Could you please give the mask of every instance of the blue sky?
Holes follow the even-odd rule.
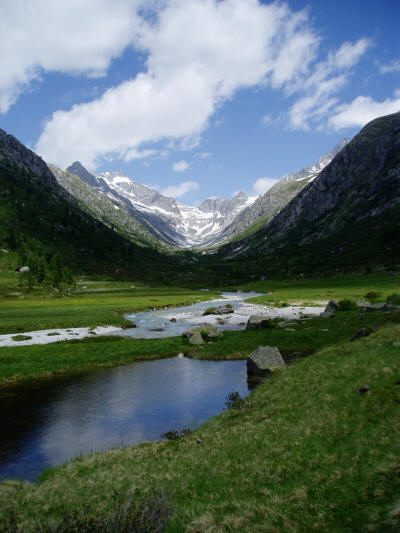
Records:
[[[283,175],[313,163],[344,137],[352,137],[372,118],[400,110],[400,2],[396,0],[325,0],[274,2],[250,0],[69,0],[61,3],[50,0],[0,0],[0,126],[41,155],[45,160],[64,168],[77,159],[92,171],[121,170],[137,181],[153,186],[185,203],[194,204],[209,196],[229,197],[239,189],[253,195],[261,193]]]

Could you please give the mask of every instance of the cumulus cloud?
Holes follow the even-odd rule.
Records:
[[[173,170],[177,172],[182,172],[186,171],[189,167],[189,164],[184,160],[177,162],[172,165]]]
[[[341,105],[336,108],[335,113],[329,120],[329,125],[338,130],[349,127],[363,126],[367,123],[375,118],[400,111],[400,91],[396,91],[393,99],[389,98],[381,102],[376,101],[368,96],[359,96],[349,103]]]
[[[132,149],[139,150],[142,144],[163,141],[179,143],[194,148],[216,109],[240,89],[269,84],[277,88],[294,81],[307,70],[310,60],[314,55],[319,39],[309,27],[305,12],[293,13],[285,3],[262,4],[259,0],[172,0],[154,3],[155,9],[154,16],[132,21],[134,46],[147,56],[145,71],[106,92],[99,98],[91,102],[73,106],[69,111],[57,111],[51,117],[37,143],[36,150],[46,159],[62,166],[71,161],[71,154],[88,166],[94,166],[104,157],[129,158]]]
[[[338,103],[337,93],[347,82],[352,68],[359,60],[371,44],[368,39],[363,38],[354,43],[346,42],[334,53],[330,53],[326,60],[316,64],[311,75],[294,81],[288,88],[289,93],[304,93],[289,109],[289,123],[291,128],[307,130],[312,125],[318,123],[330,113]]]
[[[178,198],[183,196],[189,192],[200,189],[199,183],[192,181],[187,181],[176,185],[170,186],[162,190],[161,192],[164,196]]]
[[[257,195],[261,195],[263,194],[278,182],[278,180],[272,178],[266,177],[262,178],[260,178],[255,181],[253,185],[253,189],[254,191]]]
[[[138,19],[136,13],[137,0],[117,0],[113,2],[106,0],[69,0],[65,2],[54,2],[54,0],[37,0],[33,2],[25,0],[14,0],[10,2],[1,2],[0,11],[0,112],[5,113],[23,91],[28,89],[33,80],[40,80],[42,73],[46,71],[57,71],[72,74],[85,74],[91,76],[100,76],[104,75],[112,59],[118,56],[132,40],[138,28]]]

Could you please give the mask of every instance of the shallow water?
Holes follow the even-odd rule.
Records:
[[[136,324],[136,327],[128,329],[118,334],[119,335],[137,338],[157,338],[178,336],[192,327],[197,325],[202,322],[208,322],[217,323],[216,316],[203,316],[204,311],[208,308],[231,304],[233,309],[237,312],[243,305],[246,299],[262,295],[262,293],[250,292],[223,292],[220,299],[197,303],[190,306],[179,307],[170,309],[164,309],[153,311],[149,311],[125,315],[126,318]],[[245,328],[247,319],[242,318],[240,323],[235,320],[238,315],[230,314],[218,316],[227,323],[221,325],[217,324],[221,329],[228,330],[240,330]],[[176,319],[176,322],[171,322],[171,319]],[[160,328],[163,331],[153,331]]]
[[[99,370],[73,377],[39,381],[0,393],[1,414],[0,461],[0,479],[11,478],[35,480],[46,467],[60,465],[77,456],[117,447],[137,444],[142,441],[159,439],[160,435],[168,431],[196,427],[211,417],[221,412],[224,407],[226,395],[235,390],[243,396],[249,393],[245,361],[200,361],[179,356],[174,358],[134,363],[126,366],[104,370]]]

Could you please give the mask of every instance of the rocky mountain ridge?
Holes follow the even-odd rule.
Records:
[[[247,238],[222,247],[219,252],[221,257],[238,260],[267,257],[288,257],[303,254],[307,261],[321,264],[354,262],[357,256],[376,261],[380,255],[391,261],[398,261],[400,250],[400,112],[371,121],[334,158],[320,173],[317,179],[313,180],[296,195],[287,206],[256,232]]]

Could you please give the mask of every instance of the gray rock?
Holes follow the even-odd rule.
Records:
[[[328,303],[325,309],[325,312],[331,312],[335,313],[335,312],[340,310],[340,306],[339,305],[335,300],[331,299]]]
[[[380,303],[371,304],[365,307],[366,312],[371,312],[382,311],[386,312],[399,310],[398,309],[398,307],[387,303],[382,302]]]
[[[234,311],[230,305],[228,304],[229,305],[221,306],[220,306],[216,308],[211,311],[206,310],[203,314],[203,316],[209,315],[212,314],[217,315],[221,314],[225,314],[234,313]]]
[[[285,367],[286,365],[277,347],[261,346],[251,353],[247,360],[247,370],[249,374],[263,375],[264,376],[270,374],[274,369]]]
[[[331,311],[326,311],[326,310],[320,314],[320,317],[325,318],[332,318],[336,316],[335,312]]]
[[[19,271],[20,272],[28,272],[30,271],[30,267],[28,266],[24,266],[20,268]]]
[[[350,341],[354,341],[360,338],[368,336],[372,333],[373,330],[370,328],[366,327],[362,327],[354,333],[350,339]]]
[[[294,321],[288,322],[290,321],[286,321],[278,323],[278,326],[281,328],[291,328],[297,326],[297,322],[292,322]]]
[[[190,340],[195,335],[197,339],[199,335],[203,341],[203,335],[209,338],[215,338],[223,336],[223,332],[215,325],[206,323],[203,323],[198,326],[184,332],[183,335],[184,338],[188,338],[190,343],[193,344],[195,343]],[[197,343],[200,344],[202,343]]]
[[[246,330],[259,329],[267,328],[271,327],[272,323],[270,317],[256,316],[254,315],[249,317],[246,327]]]
[[[189,338],[188,342],[191,344],[196,345],[200,345],[205,343],[205,342],[202,337],[200,331],[196,332],[192,335]]]
[[[395,347],[399,347],[400,349],[400,341],[395,341],[394,343],[393,341],[393,346]]]

